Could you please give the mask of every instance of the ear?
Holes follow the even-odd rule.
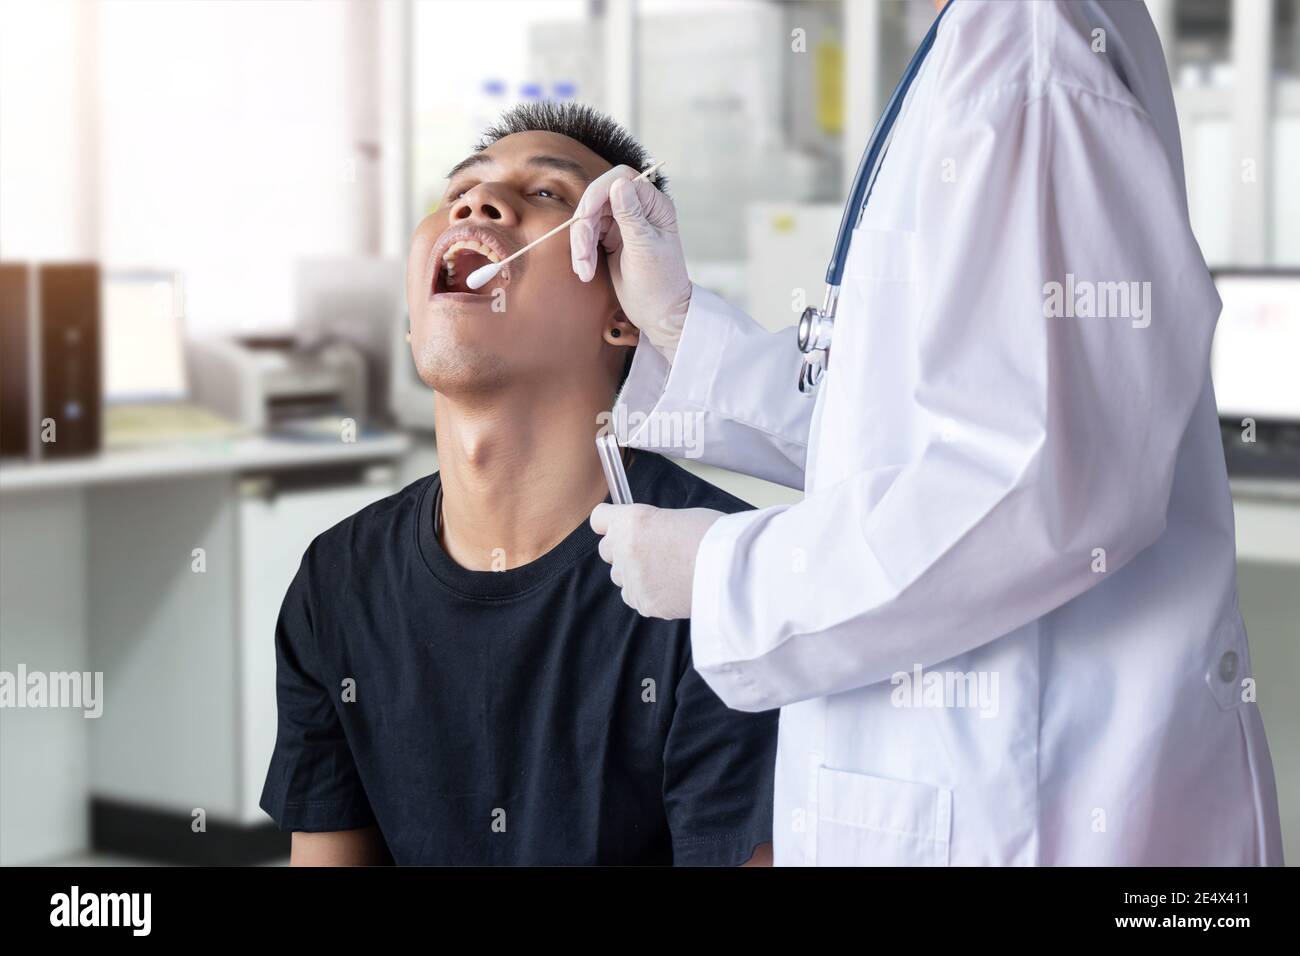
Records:
[[[607,344],[616,346],[635,347],[639,341],[640,330],[629,321],[620,308],[605,322],[602,331],[602,337]]]

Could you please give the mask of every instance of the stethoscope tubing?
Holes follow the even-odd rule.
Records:
[[[864,211],[874,182],[873,174],[910,87],[934,43],[941,20],[957,0],[950,0],[937,16],[910,61],[876,125],[857,169],[843,213],[831,259],[826,274],[827,286],[837,287],[841,284],[852,234]]]

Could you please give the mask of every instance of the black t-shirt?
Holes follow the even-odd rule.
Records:
[[[624,604],[597,549],[599,539],[585,521],[547,554],[524,566],[499,572],[467,570],[447,556],[434,531],[437,473],[357,512],[313,539],[287,592],[276,627],[278,734],[260,805],[283,830],[328,831],[378,825],[396,864],[635,864],[740,865],[771,835],[773,778],[778,711],[751,713],[728,710],[692,667],[688,622],[642,618]],[[665,507],[707,507],[730,513],[750,507],[658,455],[637,451],[627,465],[633,500]]]

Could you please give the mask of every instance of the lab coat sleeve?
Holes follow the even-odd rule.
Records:
[[[818,489],[796,505],[725,516],[708,531],[698,554],[693,587],[692,637],[695,666],[729,707],[754,711],[873,684],[918,665],[930,667],[1018,629],[1096,586],[1159,538],[1165,526],[1177,450],[1207,375],[1210,343],[1220,304],[1187,220],[1185,194],[1147,114],[1134,106],[1049,81],[1034,93],[1007,87],[934,114],[917,201],[916,226],[928,260],[918,280],[915,410],[930,426],[908,459]],[[1052,283],[1093,282],[1098,296],[1119,295],[1118,282],[1146,295],[1146,315],[1131,301],[1128,317],[1053,316]],[[840,374],[871,375],[871,356],[839,353]],[[956,183],[939,178],[945,160],[955,161]],[[891,415],[886,407],[862,415]]]
[[[802,490],[812,399],[797,392],[797,378],[801,360],[793,328],[771,332],[712,292],[695,285],[679,345],[671,365],[643,337],[636,349],[633,364],[614,411],[616,430],[623,444],[705,462]]]

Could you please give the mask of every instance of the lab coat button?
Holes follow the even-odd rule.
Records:
[[[1227,651],[1222,656],[1219,663],[1219,677],[1226,683],[1231,683],[1237,675],[1238,657],[1237,652],[1231,651]]]

